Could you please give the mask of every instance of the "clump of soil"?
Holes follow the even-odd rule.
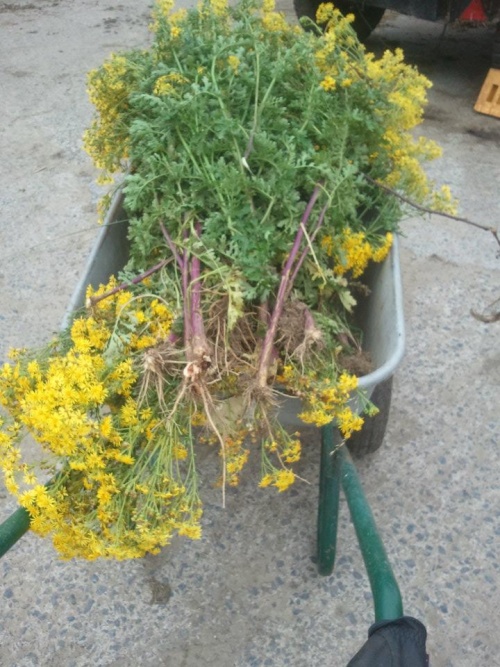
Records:
[[[279,347],[284,349],[288,354],[292,354],[304,341],[304,334],[306,327],[306,316],[307,306],[303,303],[299,301],[291,301],[286,304],[279,322],[277,340]]]
[[[353,374],[360,377],[369,373],[372,372],[374,366],[370,355],[368,351],[359,350],[352,354],[342,353],[339,357],[339,365],[349,373]]]

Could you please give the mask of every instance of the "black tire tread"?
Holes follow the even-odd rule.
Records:
[[[386,380],[375,387],[371,397],[371,400],[380,411],[373,417],[365,416],[365,422],[361,431],[354,433],[346,442],[348,448],[353,457],[360,458],[377,451],[381,446],[383,442],[389,417],[392,394],[393,377],[391,377]]]

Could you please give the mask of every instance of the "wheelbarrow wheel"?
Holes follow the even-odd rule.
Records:
[[[377,451],[382,445],[388,421],[392,394],[392,376],[375,387],[371,397],[371,401],[379,410],[377,414],[372,417],[364,416],[364,424],[361,431],[354,433],[346,442],[348,448],[352,456],[359,458]]]
[[[336,0],[334,4],[344,16],[348,14],[353,14],[355,19],[352,25],[360,41],[366,40],[370,34],[379,23],[386,9],[378,7],[365,5],[363,1],[347,0]],[[315,21],[316,19],[316,12],[319,6],[325,0],[294,0],[294,7],[297,18],[307,17]]]

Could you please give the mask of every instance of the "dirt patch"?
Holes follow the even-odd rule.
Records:
[[[466,128],[465,133],[476,138],[480,139],[484,141],[493,141],[500,145],[500,131],[490,130],[485,129],[481,128]]]
[[[41,3],[36,5],[32,3],[26,4],[21,4],[9,3],[0,5],[0,13],[14,13],[27,11],[34,10],[38,10],[42,9],[46,6],[58,6],[60,0],[53,0],[55,1],[43,4]]]

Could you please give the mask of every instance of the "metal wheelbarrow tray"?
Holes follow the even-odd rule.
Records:
[[[358,304],[356,316],[363,333],[363,347],[370,355],[374,370],[359,379],[359,386],[379,409],[379,415],[367,418],[362,431],[351,438],[345,447],[334,424],[321,427],[321,455],[317,534],[317,558],[320,575],[331,575],[335,560],[340,488],[345,494],[369,578],[374,602],[376,623],[370,630],[370,639],[351,662],[352,667],[365,665],[426,665],[425,661],[405,662],[372,662],[371,647],[374,641],[388,650],[394,658],[395,650],[388,637],[394,638],[399,633],[407,637],[409,631],[423,649],[417,652],[420,657],[425,656],[425,629],[419,621],[404,616],[401,595],[349,452],[357,456],[374,451],[382,445],[391,399],[392,376],[402,358],[404,350],[404,322],[402,292],[397,237],[389,255],[382,264],[373,264],[364,277],[370,293]],[[96,288],[122,269],[128,257],[127,220],[123,207],[123,195],[117,192],[67,309],[62,325],[66,327],[70,323],[73,312],[84,305],[86,289],[89,283]],[[0,557],[29,529],[29,516],[24,508],[20,508],[0,526]],[[286,401],[281,410],[281,418],[286,423],[296,423],[300,402],[293,398]]]

